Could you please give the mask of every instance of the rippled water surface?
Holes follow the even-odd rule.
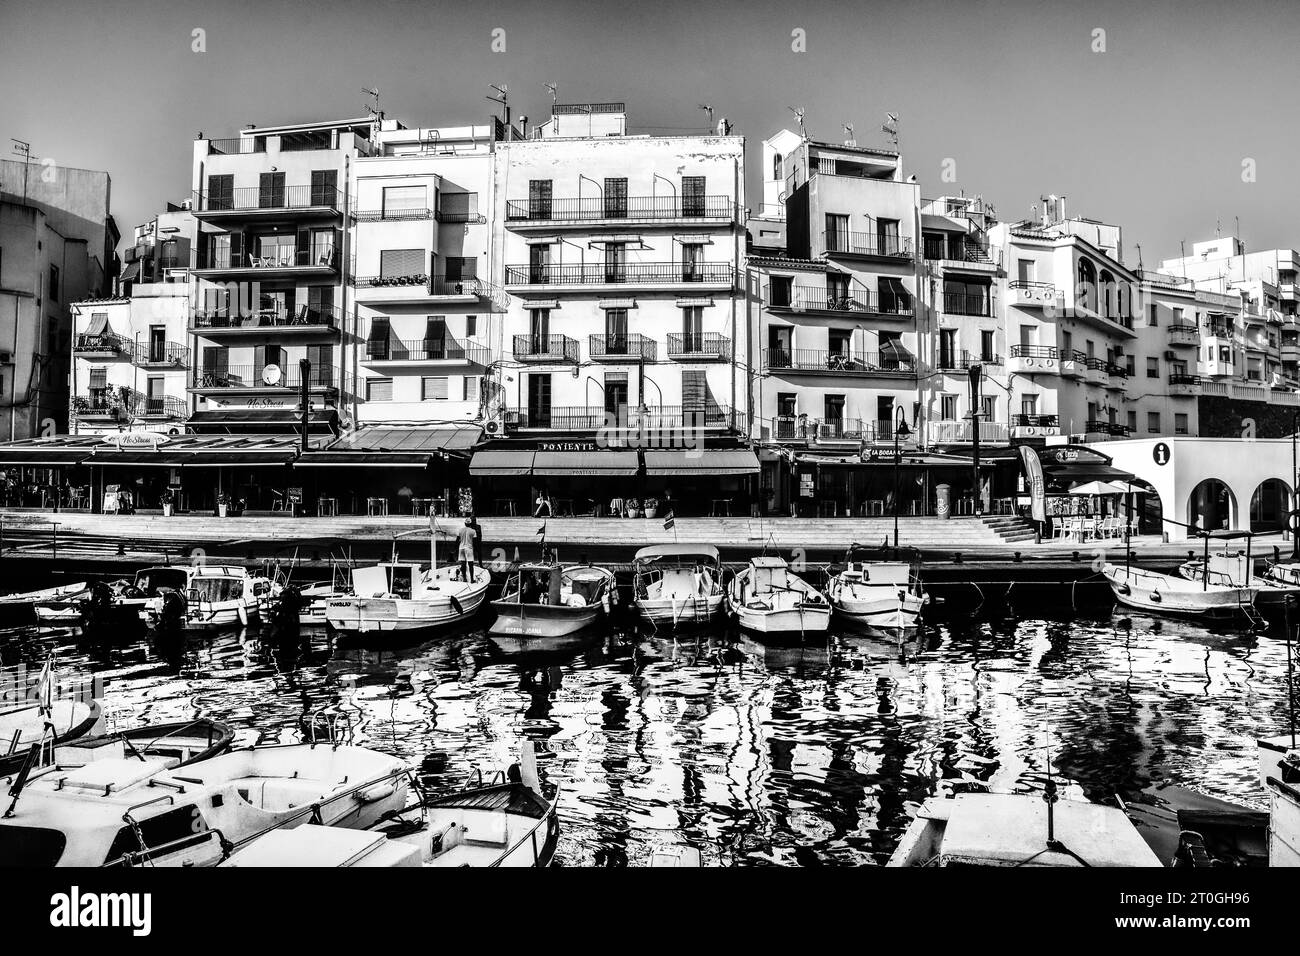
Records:
[[[55,647],[61,669],[100,672],[107,680],[105,707],[111,727],[208,715],[236,724],[244,741],[300,739],[305,716],[326,705],[344,715],[354,740],[439,769],[438,784],[457,785],[471,769],[506,766],[523,736],[538,741],[544,777],[562,787],[559,862],[568,865],[640,864],[655,843],[688,841],[701,848],[707,865],[884,863],[921,801],[937,790],[983,783],[999,789],[1039,790],[1048,768],[1073,794],[1097,801],[1158,802],[1162,786],[1178,785],[1260,806],[1253,740],[1285,729],[1286,644],[1275,633],[1209,632],[1194,625],[1119,615],[1101,619],[976,621],[934,628],[908,642],[841,632],[821,643],[799,646],[765,644],[724,629],[675,640],[626,628],[541,643],[523,654],[479,630],[380,649],[309,630],[283,639],[250,632],[93,643],[68,630],[0,634],[0,665],[38,664]]]

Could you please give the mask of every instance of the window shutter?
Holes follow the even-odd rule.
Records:
[[[422,185],[384,187],[382,214],[384,218],[413,218],[416,213],[424,213],[427,207],[426,186]]]
[[[449,378],[444,377],[422,377],[422,397],[423,401],[440,400],[447,400],[449,396]]]
[[[463,388],[463,401],[470,402],[477,402],[479,399],[479,394],[480,380],[479,376],[465,376],[462,378]]]
[[[392,392],[393,380],[389,378],[372,378],[367,380],[367,401],[392,401]]]
[[[105,388],[107,384],[106,379],[106,374],[107,370],[104,368],[92,368],[90,371],[90,379],[89,388],[94,389]]]
[[[424,275],[424,261],[425,251],[421,249],[400,249],[398,250],[382,250],[380,254],[380,276],[385,277],[397,277]]]

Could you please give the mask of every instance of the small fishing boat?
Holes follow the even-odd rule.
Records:
[[[864,560],[865,549],[855,543],[846,553],[844,567],[831,578],[827,591],[834,613],[852,622],[878,628],[903,629],[916,628],[923,607],[929,602],[921,586],[916,564],[897,561],[876,561]]]
[[[239,625],[244,626],[259,619],[269,600],[277,595],[270,579],[263,575],[251,575],[245,567],[233,565],[203,564],[186,568],[187,580],[185,595],[186,602],[184,626],[188,629],[203,629]],[[161,612],[161,602],[156,600],[147,607],[152,620]]]
[[[892,867],[958,866],[1159,867],[1160,861],[1122,809],[1073,800],[1059,799],[1050,785],[1047,794],[971,793],[947,798],[933,797],[925,801],[886,865]]]
[[[1289,591],[1293,589],[1300,590],[1300,562],[1288,561],[1266,561],[1265,570],[1259,575],[1268,585],[1283,588]]]
[[[736,618],[741,627],[754,632],[770,634],[784,633],[795,634],[822,633],[827,631],[831,615],[831,605],[824,595],[793,572],[782,557],[755,557],[732,580],[727,590],[728,609]]]
[[[234,731],[227,723],[207,718],[196,718],[191,720],[154,724],[94,735],[58,740],[51,743],[44,753],[38,754],[38,760],[70,767],[81,766],[100,759],[130,757],[140,760],[155,757],[167,758],[170,767],[181,766],[212,757],[229,749],[234,740]],[[29,748],[0,758],[0,775],[17,773],[28,756]]]
[[[1209,555],[1208,560],[1201,558],[1185,561],[1178,568],[1179,576],[1196,583],[1207,583],[1228,587],[1248,587],[1255,590],[1254,603],[1256,607],[1281,603],[1289,594],[1300,596],[1300,583],[1285,583],[1278,579],[1255,574],[1250,569],[1251,562],[1247,553],[1241,551],[1233,552],[1221,551]]]
[[[326,623],[334,630],[358,633],[405,631],[451,625],[470,618],[483,603],[492,578],[487,568],[475,567],[471,581],[464,580],[460,565],[449,565],[432,570],[414,562],[386,562],[371,567],[357,568],[352,573],[352,594],[327,598],[325,610]]]
[[[222,865],[234,867],[266,866],[459,867],[545,867],[551,862],[558,838],[557,794],[545,798],[537,778],[531,743],[525,745],[520,762],[486,782],[477,771],[461,790],[438,796],[422,795],[419,801],[365,830],[340,831],[333,828],[307,825],[290,830],[273,830],[236,852]]]
[[[173,757],[104,757],[79,766],[49,765],[37,769],[30,760],[16,773],[0,780],[10,798],[8,813],[0,817],[0,859],[17,866],[216,865],[228,854],[228,847],[278,828],[310,823],[364,829],[402,808],[407,800],[409,770],[403,761],[371,750],[329,743],[254,746],[236,749],[184,766],[172,766]]]
[[[43,624],[77,624],[80,619],[80,603],[89,593],[89,585],[85,582],[71,584],[0,596],[0,627],[16,627],[30,624],[34,621]]]
[[[1155,613],[1199,617],[1228,617],[1251,612],[1256,588],[1221,585],[1205,581],[1195,582],[1180,576],[1163,574],[1138,567],[1105,563],[1100,571],[1108,582],[1117,601],[1127,606]]]
[[[500,597],[491,603],[498,615],[491,627],[491,633],[535,637],[556,637],[574,633],[591,624],[609,612],[617,598],[614,574],[607,569],[590,565],[562,565],[553,561],[519,564],[509,573]]]
[[[55,745],[72,741],[102,731],[103,713],[98,700],[60,697],[51,701],[44,710],[38,703],[28,703],[0,711],[0,773],[5,772],[5,768],[20,766],[34,745]]]
[[[722,604],[724,596],[722,569],[718,549],[710,545],[661,545],[642,548],[635,553],[633,560],[633,582],[634,604],[641,618],[654,625],[680,626],[707,623],[716,615]]]
[[[1268,855],[1270,867],[1300,867],[1300,786],[1285,783],[1275,777],[1268,780],[1270,819],[1268,831]],[[1300,775],[1300,751],[1293,751],[1290,757]]]
[[[81,611],[85,622],[89,628],[128,627],[149,623],[160,624],[180,624],[185,617],[185,596],[190,580],[189,568],[185,565],[148,567],[141,569],[130,579],[95,583],[81,604]]]

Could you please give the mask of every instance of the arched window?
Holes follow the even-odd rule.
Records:
[[[1113,275],[1107,270],[1103,270],[1100,275],[1100,288],[1099,292],[1103,315],[1107,318],[1112,318],[1116,315],[1114,310],[1116,285]]]
[[[1081,308],[1091,310],[1095,308],[1096,300],[1096,271],[1090,260],[1084,257],[1080,257],[1077,269],[1077,276],[1076,301]]]
[[[773,169],[772,180],[783,180],[783,157],[779,154],[773,155]]]

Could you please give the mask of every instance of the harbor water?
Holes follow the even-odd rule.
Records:
[[[17,630],[0,633],[0,666],[38,668],[53,649],[60,671],[102,675],[109,728],[206,715],[233,723],[242,743],[303,739],[312,714],[323,708],[336,715],[336,731],[359,743],[407,758],[438,787],[456,787],[474,768],[497,769],[513,760],[521,737],[537,742],[542,777],[561,788],[560,865],[642,865],[656,843],[689,843],[701,849],[706,865],[871,865],[885,862],[925,797],[955,789],[1041,790],[1050,772],[1067,796],[1167,809],[1181,788],[1260,807],[1254,741],[1287,728],[1287,648],[1282,628],[1209,630],[1199,625],[1106,611],[1051,616],[1060,609],[998,609],[927,626],[913,638],[836,629],[825,641],[768,644],[719,625],[707,632],[674,636],[620,623],[568,638],[509,644],[479,628],[395,642],[347,640],[314,628],[279,634],[254,628],[172,637],[148,634],[88,637],[74,630]]]

